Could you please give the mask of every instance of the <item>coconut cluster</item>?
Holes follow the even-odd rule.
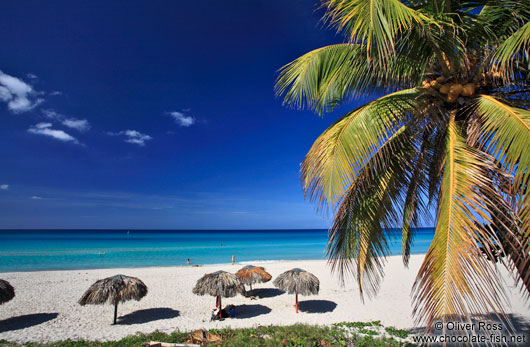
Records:
[[[458,82],[447,82],[447,79],[444,77],[439,77],[434,80],[424,80],[422,88],[429,88],[437,90],[442,94],[447,95],[447,102],[453,103],[457,100],[459,96],[469,97],[475,94],[475,90],[480,87],[480,84],[468,83],[462,84]]]

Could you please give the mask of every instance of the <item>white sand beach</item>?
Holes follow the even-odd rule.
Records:
[[[377,298],[361,302],[356,284],[349,282],[343,288],[324,260],[285,261],[262,264],[274,277],[291,268],[300,267],[315,274],[320,280],[320,292],[318,296],[300,297],[300,313],[296,315],[294,307],[294,295],[283,294],[274,289],[272,282],[256,285],[256,289],[261,289],[262,297],[254,301],[241,296],[223,299],[223,305],[232,304],[237,305],[238,317],[210,323],[210,314],[215,305],[215,297],[193,295],[192,289],[198,279],[206,273],[221,270],[236,272],[242,265],[225,264],[196,267],[189,266],[86,270],[23,272],[1,273],[0,278],[7,280],[16,288],[16,298],[0,306],[0,339],[19,342],[36,341],[53,341],[65,339],[115,340],[138,332],[151,332],[157,329],[166,332],[177,330],[186,331],[201,328],[246,327],[275,324],[286,325],[298,322],[321,325],[344,321],[364,321],[379,320],[386,326],[405,328],[414,327],[410,294],[413,282],[424,255],[413,255],[411,259],[409,269],[404,268],[400,256],[389,257],[385,269],[386,275]],[[113,310],[112,305],[80,306],[77,302],[85,290],[95,281],[116,274],[121,274],[138,277],[148,286],[149,292],[140,302],[132,301],[118,306],[119,324],[112,326]],[[525,303],[507,273],[503,272],[511,305],[507,312],[523,326],[530,326],[530,313],[529,304]]]

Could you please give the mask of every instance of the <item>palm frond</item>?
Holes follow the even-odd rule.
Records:
[[[503,70],[511,70],[513,64],[522,56],[528,57],[530,53],[530,22],[527,22],[501,44],[495,53],[494,58]]]
[[[345,87],[346,80],[354,74],[355,66],[363,63],[359,58],[362,49],[359,45],[351,44],[338,44],[320,48],[307,53],[281,68],[275,87],[277,96],[285,93],[284,103],[299,108],[306,108],[315,109],[320,112],[325,109],[330,109],[335,101],[342,99],[348,91]]]
[[[519,215],[522,221],[519,231],[518,240],[519,248],[515,250],[514,255],[512,258],[514,268],[517,269],[518,274],[517,279],[522,285],[526,298],[530,298],[530,194],[527,194],[523,197],[522,206],[519,212]]]
[[[407,117],[408,112],[413,111],[418,104],[417,98],[422,92],[414,88],[391,94],[371,102],[347,114],[332,125],[317,139],[309,151],[301,166],[301,178],[305,193],[312,201],[316,201],[320,208],[334,205],[344,194],[357,174],[371,157],[375,154],[383,143],[390,138]]]
[[[530,14],[530,2],[527,0],[488,0],[483,2],[481,10],[476,19],[476,24],[482,26],[490,33],[491,37],[489,41],[494,42],[499,38],[510,36],[515,32]]]
[[[423,200],[427,194],[428,186],[428,169],[427,165],[432,156],[432,145],[431,143],[432,127],[427,127],[422,136],[423,138],[416,156],[411,164],[412,170],[409,184],[407,189],[403,207],[402,226],[402,258],[405,266],[408,266],[410,255],[410,249],[412,245],[414,235],[412,227],[417,227],[420,216],[424,218],[425,221],[429,220],[430,215],[427,207]]]
[[[386,142],[372,159],[366,164],[350,187],[348,192],[342,201],[330,229],[330,235],[327,247],[327,253],[332,265],[332,270],[338,272],[339,276],[343,281],[349,273],[353,274],[356,278],[362,299],[365,291],[369,297],[377,293],[383,272],[384,257],[388,255],[389,250],[385,233],[383,227],[387,227],[397,222],[399,218],[393,207],[401,202],[401,194],[410,178],[407,172],[415,152],[412,135],[407,127],[403,126]]]
[[[351,43],[361,43],[367,47],[367,57],[373,56],[376,52],[378,58],[384,61],[388,59],[394,52],[396,37],[410,28],[414,25],[422,25],[426,22],[431,22],[431,20],[423,14],[414,10],[397,0],[324,0],[323,5],[327,10],[325,17],[329,22],[331,26],[335,27],[339,32],[344,32]]]
[[[528,186],[530,179],[530,155],[527,150],[530,146],[530,111],[510,106],[488,95],[482,95],[477,103],[477,109],[480,125],[478,140],[479,145],[493,156],[502,171],[513,174],[512,188],[516,199],[516,211],[518,220],[505,223],[510,229],[501,233],[503,246],[509,258],[514,275],[521,285],[526,296],[530,295],[530,213],[528,213],[530,200]]]
[[[281,68],[276,82],[275,89],[277,96],[285,94],[284,103],[299,109],[309,108],[320,114],[324,111],[330,111],[343,102],[355,97],[369,94],[377,90],[388,92],[409,88],[418,85],[423,78],[425,64],[417,64],[418,61],[429,60],[430,56],[429,52],[425,53],[422,37],[415,36],[409,38],[409,44],[417,43],[413,50],[400,44],[398,51],[387,63],[387,67],[383,69],[372,64],[365,59],[366,48],[360,45],[346,43],[327,46],[309,52]]]
[[[518,189],[527,185],[530,174],[530,156],[527,151],[530,145],[530,111],[512,107],[488,95],[481,95],[477,103],[477,110],[479,114],[481,124],[480,131],[479,142],[487,152],[494,156],[502,166],[503,170],[507,172],[514,172],[514,185]]]
[[[487,248],[497,245],[494,233],[475,227],[477,220],[488,220],[487,207],[482,200],[481,191],[487,191],[493,184],[484,172],[482,162],[478,153],[466,144],[455,121],[454,112],[447,127],[445,150],[445,161],[440,189],[435,236],[417,276],[413,289],[415,305],[413,313],[418,323],[426,323],[428,331],[436,320],[460,320],[464,318],[469,321],[472,314],[489,315],[492,311],[504,317],[502,306],[505,301],[505,296],[494,268],[482,255],[477,240],[481,242],[480,246]]]

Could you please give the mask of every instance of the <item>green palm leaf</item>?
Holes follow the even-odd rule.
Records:
[[[528,56],[530,53],[530,22],[528,22],[520,28],[503,42],[498,49],[495,54],[494,59],[498,61],[500,65],[503,69],[509,68],[510,66],[518,56]]]
[[[429,54],[418,54],[424,50],[417,47],[413,50],[403,47],[398,48],[407,52],[395,54],[389,62],[387,69],[380,69],[369,63],[365,58],[365,48],[359,45],[346,43],[327,46],[309,52],[281,68],[275,87],[277,95],[285,94],[284,103],[299,108],[306,108],[315,109],[318,113],[331,110],[345,99],[368,94],[378,89],[389,91],[416,86],[421,80],[424,74],[424,70],[413,62],[428,60]],[[423,40],[418,36],[415,41],[419,45],[425,44]]]
[[[479,140],[483,147],[494,156],[503,170],[514,174],[513,189],[519,196],[517,209],[520,223],[512,223],[508,226],[513,230],[503,238],[505,250],[510,257],[513,272],[518,280],[522,285],[527,296],[530,292],[530,213],[528,213],[530,200],[528,188],[530,173],[530,157],[527,152],[530,147],[530,111],[509,106],[490,96],[482,95],[478,103],[478,111],[482,125]]]
[[[488,95],[481,95],[478,101],[478,111],[482,125],[480,129],[479,141],[485,150],[493,155],[502,165],[504,170],[510,172],[515,172],[515,179],[514,186],[519,187],[527,185],[530,174],[530,156],[526,154],[530,145],[530,113],[529,111],[509,106],[502,102]]]
[[[432,158],[432,142],[430,138],[433,130],[429,125],[423,135],[423,140],[419,147],[419,151],[411,164],[412,171],[404,202],[402,217],[402,256],[405,266],[408,266],[410,255],[410,251],[413,241],[413,232],[412,227],[417,227],[420,214],[425,220],[429,220],[430,215],[428,209],[423,200],[427,195],[428,187],[428,171],[427,164]]]
[[[311,200],[316,201],[320,207],[333,206],[338,199],[340,199],[353,181],[356,175],[379,149],[381,145],[393,135],[399,126],[406,118],[408,113],[415,109],[419,102],[414,99],[422,93],[418,90],[412,89],[391,94],[371,102],[347,114],[327,129],[315,142],[304,159],[301,169],[301,177],[304,190]]]
[[[338,272],[340,277],[343,281],[349,272],[355,274],[362,299],[365,292],[371,297],[377,293],[383,273],[383,262],[389,251],[385,233],[383,227],[392,225],[400,219],[391,207],[401,200],[401,194],[407,184],[410,177],[407,173],[415,153],[410,129],[403,126],[393,135],[369,161],[359,173],[349,189],[348,193],[342,200],[330,229],[330,237],[327,248],[328,257],[331,261],[333,270]]]
[[[324,47],[314,50],[300,57],[281,69],[276,85],[276,95],[285,94],[284,102],[299,108],[308,107],[319,111],[331,109],[334,102],[343,98],[349,91],[345,86],[349,77],[351,77],[357,65],[363,65],[360,59],[361,46],[352,44],[340,44]],[[359,83],[368,83],[363,81]]]
[[[434,321],[441,319],[455,321],[473,314],[488,314],[492,311],[502,313],[502,305],[505,301],[502,289],[493,266],[482,255],[476,240],[480,239],[483,247],[495,246],[496,236],[485,229],[476,229],[477,219],[489,220],[487,213],[487,206],[483,203],[480,191],[488,191],[493,183],[484,172],[484,168],[479,153],[466,145],[452,116],[447,131],[445,149],[445,163],[439,197],[439,204],[435,236],[422,265],[414,286],[414,297],[415,303],[414,314],[419,322],[425,322],[430,330]]]
[[[327,8],[326,17],[332,26],[336,27],[338,31],[344,32],[349,37],[349,41],[353,43],[361,43],[367,47],[367,55],[370,56],[376,53],[380,59],[388,59],[394,51],[395,45],[395,40],[398,35],[409,29],[414,25],[422,25],[426,22],[432,22],[428,17],[408,7],[397,0],[324,0],[322,6]]]

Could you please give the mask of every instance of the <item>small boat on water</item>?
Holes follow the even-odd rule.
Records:
[[[99,256],[106,254],[104,253],[106,252],[103,251],[99,252]]]

